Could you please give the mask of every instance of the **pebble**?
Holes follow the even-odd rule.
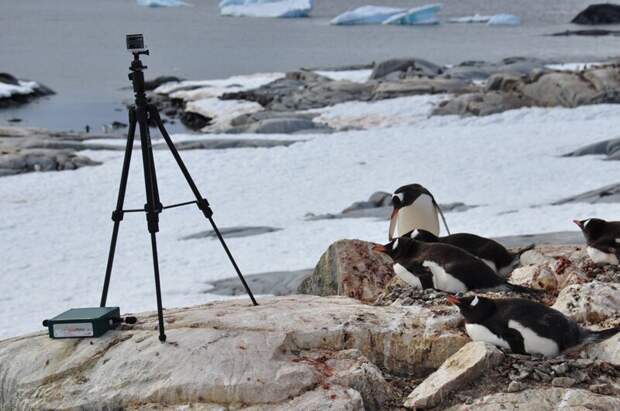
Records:
[[[566,363],[562,363],[562,364],[551,366],[552,370],[558,375],[562,375],[568,372],[569,368],[567,364]]]
[[[508,385],[507,392],[508,392],[512,393],[521,391],[526,387],[521,382],[515,381],[510,381],[512,382]]]
[[[575,379],[568,377],[555,377],[551,382],[552,386],[557,387],[559,387],[568,388],[572,386],[576,383]]]

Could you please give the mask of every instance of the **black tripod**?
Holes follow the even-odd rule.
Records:
[[[164,327],[156,237],[159,227],[159,214],[165,209],[192,204],[196,204],[208,220],[222,245],[253,304],[258,305],[212,217],[213,213],[208,201],[201,195],[164,126],[162,122],[156,107],[148,103],[145,93],[144,77],[143,70],[148,68],[141,63],[140,54],[149,55],[148,49],[131,50],[133,54],[133,60],[131,64],[129,78],[132,82],[135,95],[135,105],[129,108],[129,127],[116,208],[112,215],[114,223],[105,277],[100,306],[105,308],[113,263],[120,222],[126,212],[145,212],[151,240],[159,326],[159,340],[164,343],[166,339]],[[148,124],[149,120],[157,126],[161,134],[197,200],[162,207],[159,196],[156,173]],[[146,203],[143,209],[136,209],[124,210],[123,206],[134,140],[136,124],[139,128],[146,192]]]

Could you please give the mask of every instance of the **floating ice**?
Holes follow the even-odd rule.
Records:
[[[453,18],[451,18],[447,21],[450,23],[487,23],[491,20],[493,16],[489,16],[485,15],[476,14],[472,16],[468,16]]]
[[[489,25],[500,25],[515,26],[521,24],[521,19],[517,16],[509,14],[498,14],[491,17],[491,19],[486,23]]]
[[[441,4],[433,4],[410,9],[376,6],[371,5],[359,7],[341,14],[331,20],[331,24],[338,25],[386,24],[407,25],[439,24],[439,21],[436,14],[441,8]]]
[[[260,17],[283,18],[291,18],[308,17],[314,5],[314,0],[222,0],[219,4],[221,16],[246,17]]]
[[[382,22],[382,24],[403,25],[428,25],[439,24],[439,20],[437,14],[441,8],[441,4],[433,4],[410,9],[392,16]]]
[[[191,4],[178,0],[137,0],[137,4],[140,6],[149,7],[171,7],[188,6]]]
[[[345,12],[332,19],[330,23],[333,25],[352,25],[375,24],[381,24],[388,18],[406,11],[406,9],[390,7],[376,6],[368,5],[370,6],[364,6],[351,10]]]

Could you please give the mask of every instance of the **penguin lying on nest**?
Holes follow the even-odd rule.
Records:
[[[447,244],[458,247],[472,254],[480,259],[497,273],[504,277],[508,276],[519,264],[521,254],[534,248],[534,244],[529,245],[521,249],[515,253],[510,252],[502,245],[494,240],[473,234],[467,233],[460,233],[452,234],[447,236],[439,237],[428,231],[421,229],[415,229],[405,234],[403,237],[408,237],[420,241],[430,243],[440,243]]]
[[[586,252],[595,264],[604,264],[619,265],[620,255],[620,222],[607,221],[595,218],[583,220],[573,220],[580,228],[586,239],[587,245]]]
[[[398,188],[394,193],[392,199],[393,210],[390,221],[389,234],[389,240],[403,236],[405,233],[417,228],[426,230],[436,235],[439,235],[440,229],[439,225],[438,214],[441,215],[445,228],[449,232],[445,219],[442,212],[433,195],[426,188],[419,184],[409,184]]]
[[[512,352],[520,354],[539,354],[549,357],[555,356],[570,348],[589,343],[598,342],[611,337],[620,332],[620,327],[599,331],[595,331],[584,328],[558,311],[536,302],[523,299],[493,299],[477,296],[459,297],[450,295],[447,300],[458,307],[466,322],[465,329],[470,338],[475,341],[483,341],[504,348],[509,348]]]
[[[537,293],[541,291],[509,283],[481,260],[475,256],[460,248],[452,245],[440,243],[426,243],[402,236],[384,245],[375,245],[372,250],[388,254],[394,261],[394,270],[397,276],[415,288],[434,288],[439,290],[453,293],[464,292],[471,290],[490,289],[509,290],[527,293]]]

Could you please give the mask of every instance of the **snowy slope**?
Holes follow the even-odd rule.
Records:
[[[229,244],[243,271],[249,273],[312,267],[331,242],[346,237],[382,242],[386,239],[388,222],[362,219],[305,222],[304,214],[336,212],[378,190],[392,190],[405,183],[420,182],[430,189],[441,203],[460,201],[483,206],[461,213],[448,213],[447,218],[452,230],[473,232],[485,235],[504,235],[574,229],[571,219],[597,216],[620,220],[620,210],[615,204],[547,206],[548,202],[619,181],[620,162],[605,162],[596,157],[562,158],[558,155],[592,142],[615,137],[620,125],[620,106],[604,105],[567,109],[524,109],[481,118],[429,117],[433,101],[422,96],[372,103],[354,103],[321,110],[325,118],[356,122],[371,115],[382,120],[367,124],[368,130],[305,136],[306,140],[288,147],[181,152],[189,168],[215,211],[214,219],[221,227],[252,225],[281,227],[282,231],[251,237],[230,239]],[[71,307],[97,305],[104,272],[111,227],[110,214],[114,206],[123,152],[85,152],[104,165],[56,173],[34,173],[0,179],[0,232],[2,255],[0,270],[3,286],[0,296],[0,338],[40,329],[40,321]],[[164,306],[185,306],[204,302],[217,297],[207,294],[206,281],[235,275],[219,244],[213,240],[179,241],[183,237],[209,228],[199,211],[192,207],[167,210],[162,214],[159,241]],[[109,305],[120,305],[124,312],[155,309],[150,250],[144,216],[130,213],[122,223],[116,263],[109,296]],[[193,198],[168,152],[155,151],[162,202],[168,204]],[[135,152],[126,204],[131,209],[145,204],[139,152]],[[255,138],[291,138],[287,136],[259,135]],[[231,138],[216,135],[203,138]]]

